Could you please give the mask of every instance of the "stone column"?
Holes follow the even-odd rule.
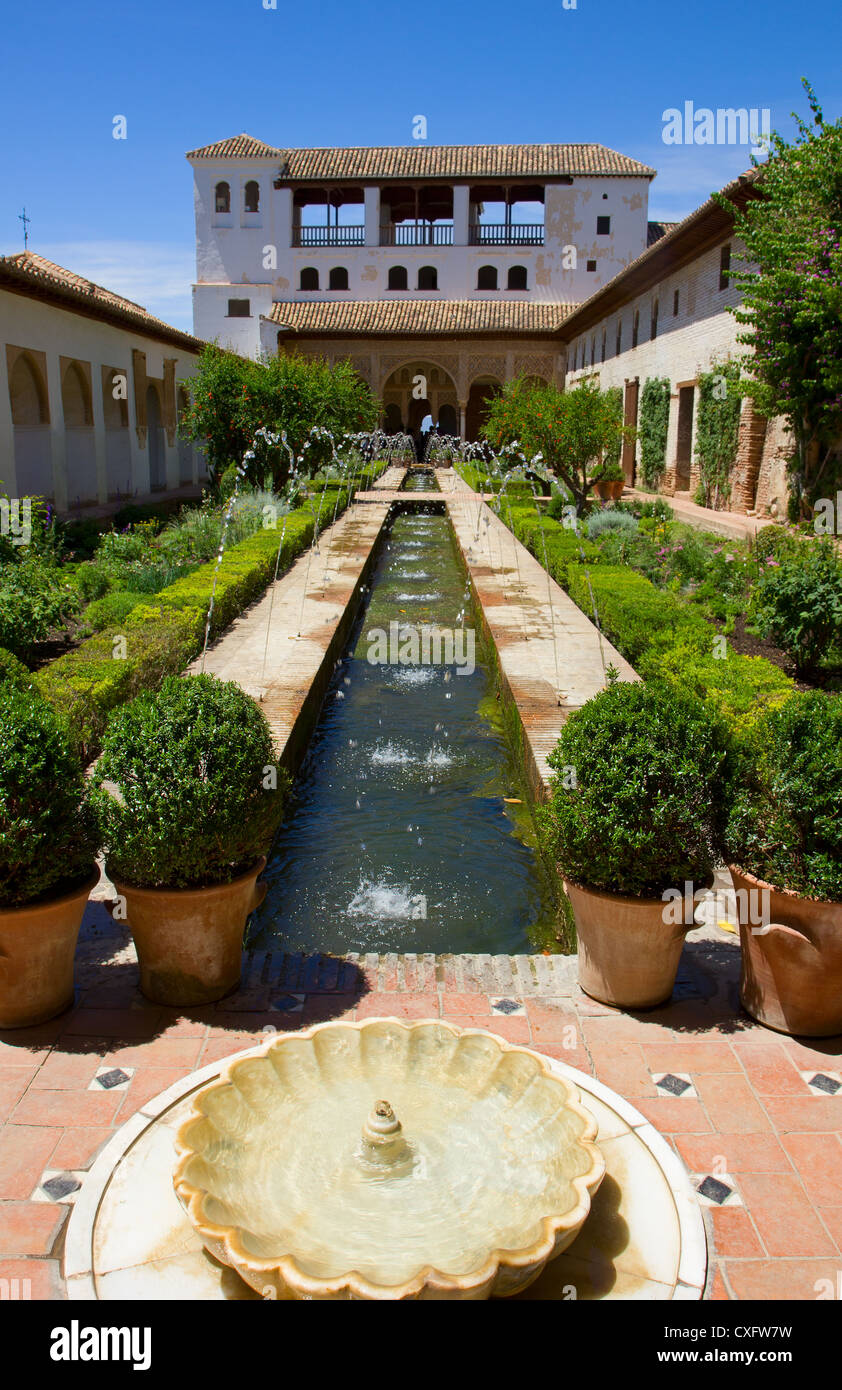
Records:
[[[365,246],[370,247],[378,247],[380,240],[380,186],[367,187],[364,190],[365,222]]]
[[[461,440],[465,441],[466,435],[466,416],[467,402],[463,401],[459,401],[459,431]]]
[[[454,225],[453,238],[453,244],[457,246],[467,246],[469,242],[469,184],[458,184],[453,186],[453,221]]]
[[[58,352],[48,352],[46,356],[47,385],[50,417],[50,443],[52,462],[54,499],[57,511],[67,511],[68,493],[63,407],[61,387],[61,368]]]
[[[14,430],[9,389],[8,350],[0,354],[0,460],[2,460],[2,472],[0,483],[11,499],[18,497],[14,439]]]

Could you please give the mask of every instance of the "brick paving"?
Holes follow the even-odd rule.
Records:
[[[842,1038],[809,1042],[771,1033],[745,1016],[736,1002],[739,950],[734,937],[708,927],[686,947],[673,1001],[652,1013],[626,1014],[591,1001],[577,989],[575,957],[412,956],[312,957],[266,952],[245,957],[242,988],[218,1004],[182,1012],[149,1004],[138,992],[133,950],[124,924],[113,922],[104,901],[90,904],[80,945],[77,1000],[74,1010],[39,1028],[0,1032],[0,1279],[30,1279],[33,1298],[64,1298],[61,1264],[64,1228],[75,1188],[108,1138],[141,1104],[192,1070],[256,1044],[270,1030],[291,1031],[331,1019],[440,1017],[462,1026],[486,1027],[512,1042],[534,1047],[597,1077],[635,1105],[672,1144],[699,1186],[708,1177],[706,1205],[712,1239],[710,1297],[724,1299],[815,1299],[825,1279],[835,1288],[842,1266],[842,1095],[810,1086],[814,1074],[840,1077]],[[57,1201],[42,1185],[58,1176]]]

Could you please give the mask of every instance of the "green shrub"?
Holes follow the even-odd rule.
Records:
[[[708,881],[714,870],[727,809],[732,768],[726,731],[695,702],[664,689],[654,689],[638,683],[616,682],[570,716],[548,761],[557,774],[544,818],[558,863],[566,878],[586,888],[629,896],[654,897],[689,880],[697,884]]]
[[[606,508],[592,514],[586,522],[586,529],[588,537],[593,540],[609,531],[616,531],[631,535],[636,534],[639,529],[638,521],[628,512],[612,508]]]
[[[30,554],[17,563],[0,565],[0,645],[22,657],[29,655],[37,643],[46,639],[53,631],[63,628],[78,610],[78,598],[58,566],[45,563],[38,554]]]
[[[736,742],[750,746],[758,736],[758,728],[769,711],[780,708],[794,691],[793,683],[778,666],[762,657],[751,657],[729,651],[722,657],[714,656],[712,646],[715,634],[710,630],[710,649],[705,653],[687,644],[664,647],[655,647],[643,655],[638,666],[639,674],[650,683],[663,682],[674,689],[696,697],[725,722]]]
[[[278,530],[262,529],[225,552],[218,571],[215,560],[196,569],[167,588],[137,604],[116,628],[107,628],[60,657],[37,674],[36,683],[66,721],[77,747],[89,761],[98,752],[109,712],[143,690],[158,688],[165,677],[182,671],[202,649],[209,601],[217,575],[211,636],[215,637],[253,600],[261,595],[273,578],[282,529],[285,538],[278,572],[281,576],[312,539],[314,524],[309,505],[278,521]],[[340,509],[348,494],[342,491]]]
[[[81,563],[71,575],[71,580],[81,599],[85,603],[89,603],[104,596],[112,586],[111,576],[105,568],[94,561]]]
[[[84,622],[95,632],[99,632],[106,628],[118,626],[122,621],[143,599],[143,594],[122,591],[113,591],[89,604],[84,612]]]
[[[31,692],[20,689],[8,680],[0,683],[0,907],[9,908],[27,904],[45,895],[71,889],[92,872],[96,853],[96,840],[82,767],[53,709]]]
[[[725,847],[728,861],[773,885],[811,898],[842,902],[842,697],[815,691],[795,694],[765,720],[752,757],[746,759],[725,832]]]
[[[601,628],[626,659],[633,665],[653,646],[673,646],[679,640],[689,642],[696,650],[712,649],[713,629],[697,612],[676,594],[658,589],[643,576],[628,567],[597,565],[590,572],[590,586],[582,565],[570,564],[567,571],[570,596],[587,615],[592,613],[591,590],[597,607]]]
[[[619,462],[604,458],[594,466],[590,475],[591,484],[600,483],[624,482],[624,474]]]
[[[0,686],[7,684],[19,689],[29,690],[33,689],[33,680],[30,671],[14,654],[4,648],[0,647]]]
[[[712,370],[699,375],[695,438],[695,458],[699,473],[699,482],[693,499],[696,503],[706,507],[721,508],[731,496],[731,472],[737,453],[742,400],[739,394],[740,368],[738,363],[730,361],[713,365]],[[720,392],[724,383],[726,393],[724,398]]]
[[[752,611],[760,630],[793,658],[799,671],[814,672],[831,651],[842,642],[842,564],[834,544],[829,537],[808,542],[787,553],[783,561],[767,563],[752,589]]]
[[[235,684],[204,675],[166,680],[158,693],[146,692],[120,710],[109,721],[102,752],[94,773],[91,797],[110,875],[141,888],[191,888],[229,882],[267,852],[281,819],[289,777],[278,768],[269,727],[259,706]]]

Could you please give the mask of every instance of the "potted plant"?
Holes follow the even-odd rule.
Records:
[[[591,485],[599,497],[603,500],[618,499],[622,494],[625,483],[624,473],[619,463],[601,461],[595,466],[590,479]]]
[[[754,752],[740,779],[725,831],[726,851],[737,896],[742,952],[741,1000],[748,1013],[770,1028],[796,1035],[831,1036],[842,1033],[842,695],[812,691],[793,695],[760,723]]]
[[[85,904],[100,875],[95,865],[96,839],[82,767],[53,708],[34,693],[10,681],[0,682],[0,1028],[18,1028],[43,1022],[70,1007],[74,997],[74,956]]]
[[[265,886],[256,883],[281,816],[288,776],[277,768],[269,726],[256,704],[236,684],[203,675],[167,679],[158,693],[144,693],[112,715],[93,777],[92,797],[106,856],[106,871],[126,905],[126,915],[137,949],[143,994],[157,1003],[186,1006],[215,1001],[237,987],[240,976],[242,943],[247,917],[265,896]]]
[[[693,913],[685,908],[688,893],[711,883],[725,814],[731,765],[726,732],[700,705],[670,691],[615,681],[570,716],[548,761],[557,774],[548,806],[542,812],[574,913],[579,945],[579,984],[586,993],[608,1004],[637,1009],[653,1007],[670,998],[686,933],[694,926]]]

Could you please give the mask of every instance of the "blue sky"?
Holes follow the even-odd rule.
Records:
[[[770,108],[773,128],[792,133],[791,110],[807,111],[799,78],[810,78],[830,119],[842,115],[842,5],[836,0],[742,6],[739,1],[576,0],[576,9],[530,0],[516,6],[497,0],[344,0],[263,8],[269,0],[84,0],[81,5],[46,1],[9,7],[4,15],[0,79],[3,142],[0,253],[22,249],[21,208],[32,218],[29,247],[138,301],[177,326],[191,328],[190,285],[194,272],[192,182],[184,151],[244,130],[277,146],[410,144],[414,115],[426,115],[430,144],[595,141],[656,166],[649,217],[678,219],[750,163],[745,146],[664,146],[662,114],[670,106]],[[127,119],[127,140],[112,139],[114,115]]]

